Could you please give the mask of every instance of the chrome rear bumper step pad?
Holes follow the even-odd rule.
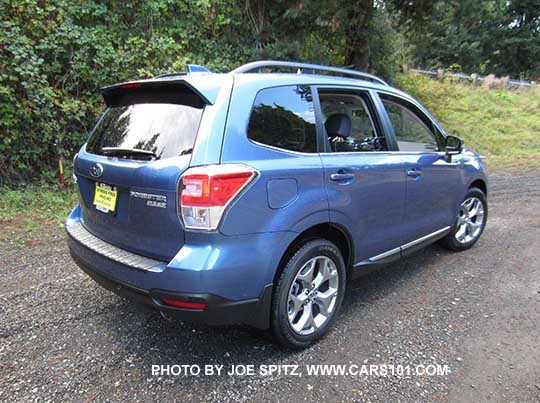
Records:
[[[84,246],[93,251],[107,258],[130,267],[142,270],[151,271],[163,271],[166,262],[156,260],[127,251],[104,241],[90,233],[81,223],[77,223],[66,226],[66,229],[69,235]],[[160,266],[160,268],[156,270],[151,270],[156,266]]]

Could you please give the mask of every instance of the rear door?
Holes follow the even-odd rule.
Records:
[[[177,186],[180,175],[189,166],[199,127],[207,102],[202,96],[182,82],[170,83],[163,82],[146,84],[132,83],[106,90],[104,95],[108,108],[94,129],[88,141],[80,151],[75,162],[75,171],[79,188],[84,227],[96,236],[112,244],[139,254],[165,260],[172,258],[184,243],[184,231],[177,212]]]
[[[392,140],[387,138],[376,113],[375,105],[369,91],[335,88],[318,88],[318,94],[320,109],[319,118],[326,143],[326,150],[321,155],[324,171],[324,179],[329,201],[330,220],[341,224],[347,228],[353,237],[355,248],[355,264],[360,264],[379,260],[399,252],[401,243],[405,200],[405,174],[400,163],[400,158],[394,153]],[[346,138],[333,137],[327,130],[330,121],[335,115],[347,115],[351,123],[350,135]]]
[[[388,118],[392,125],[407,181],[405,222],[407,227],[407,242],[411,242],[426,236],[433,235],[453,224],[457,212],[455,208],[458,204],[456,198],[460,195],[461,177],[461,164],[454,162],[449,162],[443,149],[444,137],[431,119],[417,106],[404,98],[390,94],[380,93],[379,95],[387,113]]]

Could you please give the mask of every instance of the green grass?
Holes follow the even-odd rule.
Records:
[[[448,80],[443,82],[421,75],[411,73],[399,76],[397,86],[414,96],[428,108],[450,134],[463,138],[467,146],[486,156],[490,172],[504,169],[540,168],[540,88],[515,90],[489,89]]]
[[[60,227],[72,208],[77,202],[77,194],[74,188],[63,188],[41,185],[33,185],[14,189],[6,187],[0,187],[0,242],[8,240],[33,244],[40,243],[47,240],[51,231],[55,231]]]

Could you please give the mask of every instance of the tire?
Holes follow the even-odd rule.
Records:
[[[329,329],[336,317],[342,304],[346,286],[346,267],[342,256],[338,248],[330,241],[324,239],[310,240],[300,247],[294,255],[287,261],[278,281],[273,295],[271,317],[271,328],[275,337],[280,344],[288,348],[305,348],[321,338]]]
[[[460,211],[452,229],[448,235],[440,241],[441,245],[450,250],[455,251],[461,251],[469,249],[478,241],[484,230],[487,221],[488,211],[488,207],[485,194],[479,188],[470,188],[467,193],[460,207]],[[473,214],[478,205],[478,209],[476,215]]]

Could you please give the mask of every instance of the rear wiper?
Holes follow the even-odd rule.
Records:
[[[109,147],[102,147],[101,152],[106,155],[123,156],[144,156],[149,157],[154,159],[158,159],[158,156],[152,151],[134,148]]]

